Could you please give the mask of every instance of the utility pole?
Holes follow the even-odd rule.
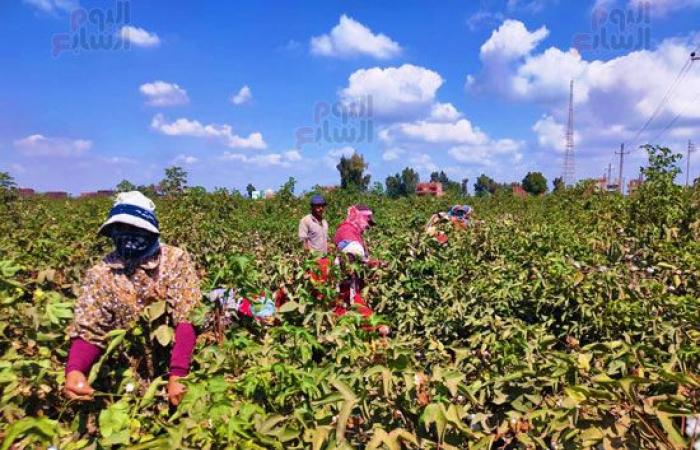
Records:
[[[685,187],[689,187],[690,176],[691,156],[696,150],[694,144],[689,139],[687,153],[687,159],[686,178]]]
[[[607,175],[606,182],[607,186],[605,187],[609,187],[611,184],[611,179],[612,165],[610,162],[607,169]]]
[[[629,151],[625,151],[624,147],[624,143],[621,144],[620,152],[615,152],[615,154],[620,156],[619,168],[618,185],[618,189],[621,194],[625,193],[624,192],[622,181],[624,161],[624,156],[629,154],[631,152]]]

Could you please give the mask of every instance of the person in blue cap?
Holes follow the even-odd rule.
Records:
[[[450,224],[454,228],[466,228],[473,224],[472,217],[473,209],[468,205],[455,205],[450,208],[448,212],[439,212],[432,215],[426,226],[426,233],[430,236],[435,237],[440,244],[445,244],[448,240],[447,234],[441,224]]]
[[[324,255],[328,254],[328,223],[323,217],[326,205],[326,200],[320,195],[314,195],[311,199],[310,205],[311,207],[311,213],[303,217],[299,223],[298,236],[303,245],[305,250]]]

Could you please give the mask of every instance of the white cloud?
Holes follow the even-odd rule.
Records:
[[[332,29],[330,33],[312,38],[310,42],[311,53],[318,55],[333,57],[350,57],[362,55],[370,56],[379,59],[388,59],[399,55],[402,50],[398,43],[383,34],[375,34],[368,28],[359,22],[343,14],[338,24]]]
[[[629,0],[628,7],[631,8],[643,8],[648,5],[651,14],[655,16],[663,16],[669,13],[684,9],[700,7],[700,0]]]
[[[410,158],[410,165],[417,171],[422,173],[438,171],[439,167],[433,161],[431,156],[427,154],[421,153]]]
[[[78,0],[22,0],[26,3],[46,13],[53,14],[60,12],[65,12],[69,13],[76,9],[80,6]]]
[[[448,150],[449,155],[457,161],[463,163],[468,163],[483,166],[493,166],[498,162],[507,162],[509,167],[520,162],[523,158],[523,153],[524,143],[510,139],[502,139],[495,141],[490,141],[483,144],[454,146]]]
[[[302,157],[301,153],[297,150],[290,150],[286,152],[285,151],[284,156],[287,160],[297,162],[295,161],[299,161],[303,158]]]
[[[349,103],[361,101],[369,96],[372,100],[373,114],[378,117],[390,118],[403,117],[414,117],[422,115],[429,111],[435,99],[436,92],[443,83],[443,78],[436,72],[422,67],[405,64],[399,67],[360,69],[349,76],[348,86],[341,91],[340,96],[344,102]]]
[[[441,155],[446,156],[457,162],[482,167],[514,167],[523,160],[524,142],[511,139],[493,139],[465,118],[460,118],[451,122],[437,122],[430,119],[411,122],[401,122],[392,124],[381,130],[379,134],[381,142],[388,147],[382,156],[385,161],[391,161],[402,158],[410,162],[412,166],[423,172],[431,172],[439,169],[433,158]],[[458,118],[463,115],[455,110]]]
[[[430,119],[436,121],[443,121],[450,122],[458,119],[463,115],[450,103],[434,103],[431,109],[430,115]]]
[[[265,142],[261,133],[257,132],[252,133],[247,137],[242,137],[233,133],[232,127],[227,124],[210,124],[204,125],[198,121],[184,118],[180,118],[169,124],[162,114],[158,114],[152,119],[151,128],[163,134],[170,136],[187,136],[213,139],[221,142],[225,145],[231,148],[240,148],[263,149],[267,147]]]
[[[565,143],[564,138],[566,129],[564,124],[557,123],[555,119],[550,115],[545,115],[537,121],[532,128],[537,135],[538,141],[540,147],[560,151],[564,151],[565,147]]]
[[[508,0],[507,4],[507,8],[510,13],[524,12],[533,13],[537,13],[541,12],[545,8],[548,3],[555,3],[559,0]]]
[[[240,105],[248,103],[252,100],[252,93],[248,85],[244,85],[238,92],[231,97],[231,102],[236,105]]]
[[[327,166],[334,169],[338,163],[341,157],[350,158],[356,151],[353,147],[349,146],[344,146],[346,147],[337,148],[329,150],[324,158],[324,160]]]
[[[471,31],[475,31],[480,28],[488,26],[492,26],[502,22],[506,17],[500,12],[493,12],[480,10],[470,16],[467,20],[467,24]]]
[[[434,144],[442,143],[461,144],[459,143],[478,144],[485,144],[488,140],[488,136],[479,129],[473,126],[469,120],[465,119],[461,119],[455,122],[431,122],[423,120],[414,122],[397,123],[390,126],[380,133],[380,139],[387,143],[398,142],[418,142]]]
[[[139,90],[147,99],[147,104],[151,106],[156,106],[160,107],[182,105],[189,103],[189,98],[185,89],[181,88],[178,84],[165,82],[160,80],[150,83],[146,83],[140,86]]]
[[[480,50],[480,54],[482,59],[496,58],[511,59],[523,56],[529,53],[544,39],[549,35],[548,29],[544,26],[530,33],[522,22],[515,20],[507,20],[496,30],[494,30],[491,36],[482,46]]]
[[[59,137],[46,137],[40,134],[34,134],[22,139],[14,141],[14,145],[20,152],[26,156],[42,156],[71,157],[80,156],[84,154],[92,148],[93,144],[91,140],[77,139],[76,140]]]
[[[406,151],[402,149],[397,147],[392,147],[384,150],[382,154],[382,159],[387,162],[392,161],[398,160],[405,152]]]
[[[595,0],[594,7],[593,5],[593,10],[607,9],[613,6],[614,6],[617,1],[618,0]]]
[[[181,154],[177,156],[173,159],[173,164],[186,165],[190,165],[195,164],[200,161],[199,160],[199,159],[195,157],[190,155]]]
[[[221,160],[228,161],[232,161],[264,167],[278,166],[289,167],[291,163],[300,161],[302,158],[300,153],[295,150],[291,150],[282,154],[278,153],[273,153],[260,155],[250,156],[238,153],[226,152],[220,157]]]
[[[110,164],[115,165],[131,165],[139,163],[137,160],[131,158],[118,156],[112,156],[110,157],[99,157],[100,161]]]
[[[483,72],[474,78],[472,86],[476,92],[496,93],[508,99],[535,103],[544,108],[546,115],[532,126],[541,147],[560,152],[564,142],[563,133],[557,138],[563,124],[567,121],[569,85],[571,79],[576,80],[574,89],[576,138],[577,145],[586,149],[581,154],[588,158],[598,157],[602,154],[609,154],[624,140],[631,146],[653,140],[675,116],[680,118],[659,144],[669,145],[677,128],[694,129],[696,136],[700,131],[700,104],[689,93],[700,92],[700,72],[691,70],[679,85],[659,115],[637,142],[633,142],[636,133],[652,114],[674,81],[681,67],[685,65],[700,36],[691,36],[685,39],[676,38],[664,40],[654,49],[635,51],[607,60],[586,60],[574,49],[562,49],[551,47],[539,52],[531,48],[526,54],[515,57],[506,64],[488,56],[481,58],[484,63]]]
[[[119,34],[122,40],[127,41],[136,46],[148,48],[160,46],[161,41],[157,34],[149,32],[142,28],[126,25],[121,28]]]

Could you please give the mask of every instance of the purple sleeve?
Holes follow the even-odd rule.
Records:
[[[180,322],[176,327],[175,332],[174,343],[171,355],[170,368],[170,376],[185,376],[189,373],[190,363],[196,340],[196,334],[193,325],[188,322]]]
[[[68,357],[68,360],[65,369],[65,373],[67,374],[72,371],[78,371],[86,375],[90,370],[93,364],[99,357],[102,353],[102,348],[88,342],[81,338],[75,338],[72,342]]]

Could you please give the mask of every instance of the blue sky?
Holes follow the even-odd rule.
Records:
[[[501,181],[518,181],[530,170],[540,170],[551,179],[561,173],[570,79],[575,79],[576,178],[600,176],[609,163],[617,164],[612,152],[624,141],[629,148],[652,140],[684,152],[689,139],[700,141],[700,61],[690,66],[649,127],[638,134],[700,41],[699,26],[700,0],[622,0],[572,1],[557,0],[407,1],[395,1],[234,2],[39,0],[4,0],[0,5],[0,120],[0,170],[9,171],[23,187],[79,192],[110,188],[125,177],[136,184],[158,182],[166,166],[181,165],[189,172],[191,185],[243,189],[249,181],[260,189],[276,188],[293,175],[301,189],[338,182],[335,166],[341,154],[363,153],[375,182],[410,165],[426,179],[432,170],[445,170],[452,179],[475,178],[483,172]],[[336,112],[351,111],[372,102],[371,112],[345,121],[329,112],[315,121],[315,112],[335,105]],[[627,158],[625,176],[634,178],[645,157],[638,149]],[[633,38],[634,44],[611,50],[599,41],[603,33],[609,39]],[[100,28],[96,20],[128,9],[128,18]],[[371,139],[332,139],[333,131],[359,134],[372,129]],[[89,39],[111,39],[110,49],[94,48]],[[73,41],[82,33],[88,40],[86,47],[74,52]],[[327,121],[330,139],[314,134]],[[314,142],[298,142],[300,129],[305,130]],[[698,176],[700,161],[697,152],[691,176]],[[574,50],[575,42],[590,44]]]

